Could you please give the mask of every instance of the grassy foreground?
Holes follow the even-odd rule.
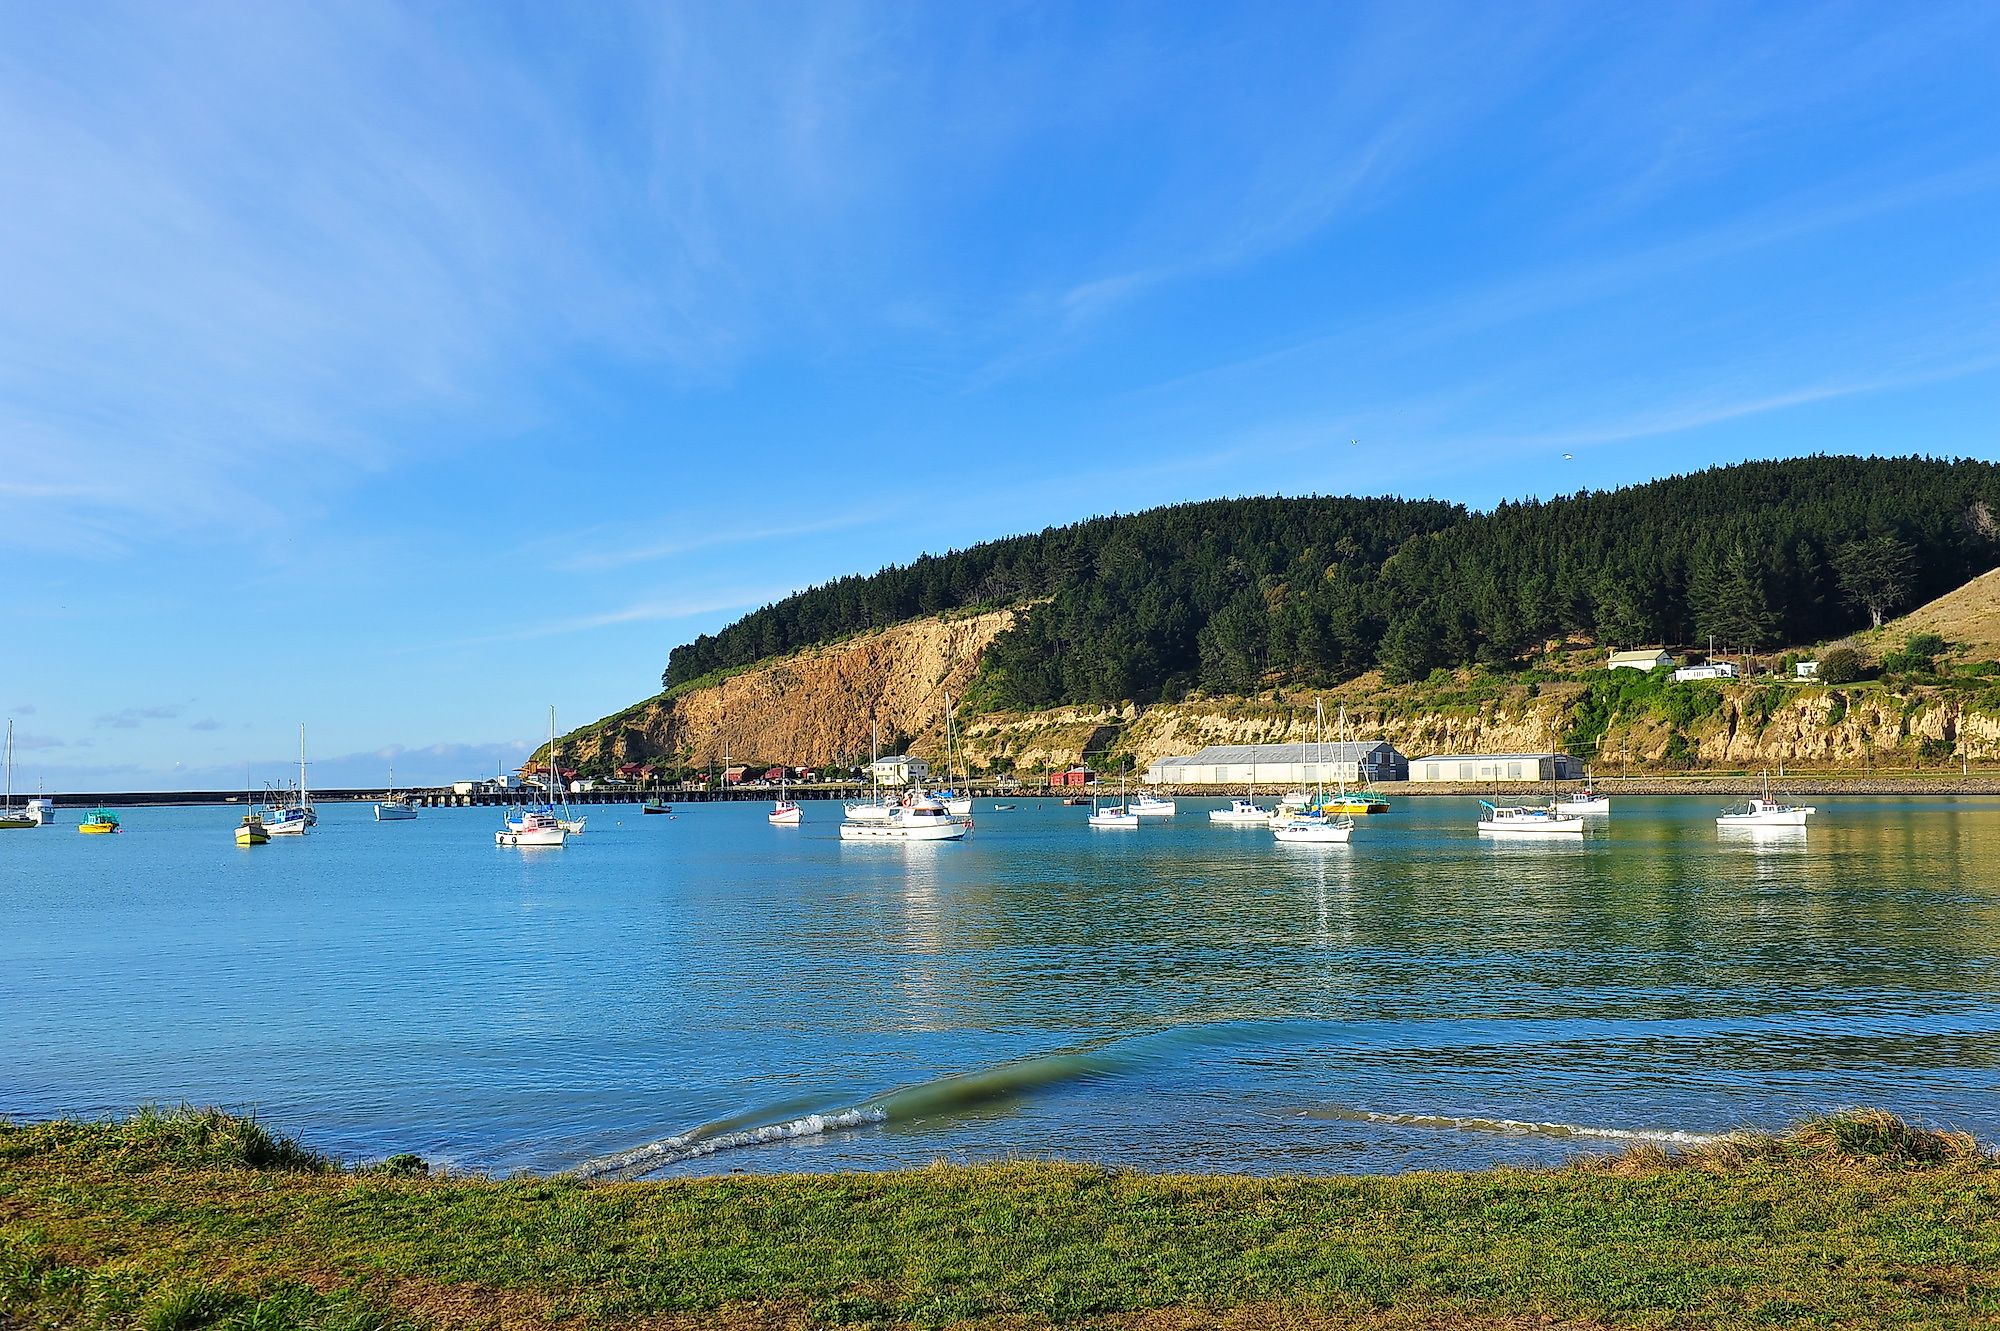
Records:
[[[1885,1114],[1861,1112],[1810,1122],[1783,1136],[1736,1139],[1681,1156],[1648,1149],[1551,1170],[1263,1180],[1127,1174],[1078,1165],[1024,1164],[863,1175],[731,1177],[658,1183],[432,1179],[412,1157],[347,1171],[243,1119],[208,1110],[108,1122],[0,1126],[0,1327],[384,1331],[401,1327],[594,1325],[771,1328],[825,1325],[1390,1328],[1777,1326],[1954,1328],[2000,1324],[2000,1164],[1965,1137],[1914,1130]]]

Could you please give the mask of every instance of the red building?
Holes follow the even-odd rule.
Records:
[[[1083,787],[1095,781],[1096,775],[1092,770],[1081,766],[1077,766],[1062,772],[1050,774],[1048,779],[1050,787]]]

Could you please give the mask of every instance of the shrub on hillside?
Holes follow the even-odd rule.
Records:
[[[1817,679],[1826,684],[1844,684],[1857,682],[1866,677],[1866,665],[1858,651],[1849,647],[1834,647],[1821,655]]]

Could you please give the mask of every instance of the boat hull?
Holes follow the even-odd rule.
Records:
[[[1558,812],[1568,814],[1603,816],[1611,813],[1610,797],[1599,797],[1591,799],[1558,800],[1555,807]]]
[[[782,805],[772,810],[767,816],[767,821],[774,825],[787,826],[799,825],[802,821],[802,809],[795,805]]]
[[[1585,829],[1581,816],[1566,816],[1561,818],[1515,822],[1496,822],[1483,819],[1478,825],[1478,833],[1483,836],[1504,837],[1557,837],[1580,836]]]
[[[1131,812],[1141,818],[1155,817],[1160,818],[1175,816],[1176,811],[1176,802],[1172,800],[1153,800],[1142,798],[1134,801],[1131,807]]]
[[[1343,844],[1351,840],[1353,826],[1334,823],[1300,823],[1272,824],[1272,832],[1276,841],[1287,844]]]
[[[374,812],[376,821],[396,821],[413,820],[418,816],[415,808],[400,802],[375,803]]]
[[[234,833],[235,844],[244,847],[268,844],[270,838],[268,832],[260,827],[239,826]]]
[[[26,815],[10,814],[6,816],[0,816],[0,830],[19,830],[33,828],[40,825],[36,819]]]
[[[843,822],[838,832],[842,841],[951,841],[963,839],[971,830],[968,824],[952,819],[940,819],[911,824],[871,822]]]
[[[1807,825],[1807,817],[1811,809],[1794,809],[1773,813],[1768,812],[1751,814],[1718,816],[1715,823],[1720,827],[1803,827]]]
[[[1272,816],[1268,811],[1253,813],[1230,810],[1215,810],[1210,812],[1209,819],[1212,823],[1224,825],[1249,826],[1269,826]]]
[[[546,847],[555,848],[563,846],[568,834],[562,827],[518,829],[504,828],[496,833],[496,844],[505,847]]]
[[[79,833],[89,835],[102,835],[115,833],[120,829],[115,825],[91,823],[81,823],[78,828]]]
[[[655,815],[672,814],[672,806],[647,804],[642,806],[641,812],[645,815]]]
[[[1140,817],[1133,813],[1093,813],[1087,820],[1089,826],[1097,828],[1130,829],[1140,827]]]
[[[1347,800],[1334,800],[1323,806],[1329,814],[1355,816],[1373,815],[1387,813],[1390,807],[1387,802],[1379,801]]]

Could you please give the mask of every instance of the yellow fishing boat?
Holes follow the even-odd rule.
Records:
[[[108,834],[120,832],[119,818],[108,809],[101,807],[92,811],[78,826],[78,831],[83,834]]]
[[[1360,791],[1329,801],[1325,806],[1328,812],[1336,814],[1359,815],[1370,815],[1390,812],[1390,805],[1387,799],[1371,791]]]
[[[242,822],[235,830],[234,836],[237,846],[251,846],[267,844],[271,838],[260,815],[254,811],[245,815]]]

